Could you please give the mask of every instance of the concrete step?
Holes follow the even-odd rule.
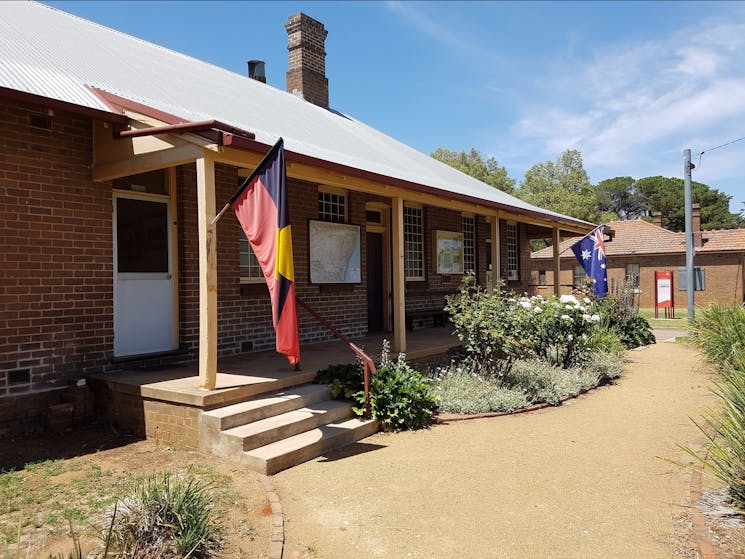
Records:
[[[343,401],[327,400],[308,407],[301,408],[236,427],[223,431],[222,435],[229,446],[239,452],[246,451],[270,444],[325,424],[332,423],[352,416],[351,403]]]
[[[330,398],[330,392],[328,386],[316,384],[305,384],[264,396],[255,398],[231,405],[204,412],[202,416],[202,422],[213,434],[248,423],[311,405]]]
[[[371,420],[362,420],[354,418],[336,423],[331,423],[249,451],[243,452],[241,461],[247,466],[254,470],[267,475],[271,475],[321,455],[328,451],[362,439],[371,435],[378,431],[379,427],[378,422]]]

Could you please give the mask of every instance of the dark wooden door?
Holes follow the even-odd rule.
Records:
[[[382,331],[384,327],[383,304],[383,263],[382,259],[383,253],[383,233],[367,232],[366,236],[367,252],[367,290],[368,312],[368,331],[373,332]]]

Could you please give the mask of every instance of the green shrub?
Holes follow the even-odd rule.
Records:
[[[449,313],[457,336],[464,346],[468,368],[480,375],[501,375],[508,372],[516,360],[532,355],[535,343],[531,334],[529,310],[516,304],[516,300],[507,292],[503,290],[485,291],[476,286],[472,276],[466,276],[458,295],[448,296],[445,310]]]
[[[608,295],[597,302],[597,311],[600,318],[599,326],[603,330],[613,332],[627,348],[633,348],[655,343],[656,339],[646,319],[639,315],[636,307],[613,295]]]
[[[364,374],[361,364],[357,363],[352,363],[348,364],[339,364],[331,365],[325,369],[318,371],[313,382],[317,384],[324,384],[329,385],[332,398],[338,399],[341,398],[351,400],[357,392],[364,389]]]
[[[384,431],[425,428],[431,424],[438,402],[432,381],[410,367],[401,355],[396,363],[385,360],[372,377],[370,395],[371,417],[380,422]],[[354,396],[359,406],[353,409],[359,416],[365,413],[365,393],[363,389]]]
[[[703,351],[710,362],[719,365],[745,371],[745,306],[729,306],[718,304],[714,304],[710,306],[700,310],[690,326],[690,337]]]
[[[505,386],[515,389],[523,390],[531,404],[546,403],[557,405],[565,398],[576,396],[582,392],[599,385],[599,376],[595,371],[585,367],[562,368],[540,361],[533,360],[517,362],[511,374],[504,378]]]
[[[704,425],[694,422],[708,440],[708,456],[703,457],[688,448],[684,448],[713,472],[727,487],[735,505],[741,514],[745,514],[745,375],[742,371],[726,368],[721,371],[722,380],[717,386],[716,394],[722,401],[722,411],[718,417],[704,417]]]
[[[493,379],[483,379],[475,375],[459,370],[443,374],[439,381],[438,390],[440,398],[440,410],[444,412],[463,414],[475,414],[493,412],[513,412],[527,407],[529,403],[527,396],[523,391],[499,386],[498,382]]]
[[[134,493],[118,502],[112,533],[112,537],[118,557],[137,559],[156,557],[166,559],[186,558],[201,559],[208,558],[220,548],[220,526],[215,517],[213,500],[206,485],[191,477],[182,478],[163,473],[147,477],[135,486]]]

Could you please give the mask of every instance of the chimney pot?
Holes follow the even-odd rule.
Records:
[[[325,74],[325,40],[328,33],[322,23],[302,13],[298,13],[289,17],[285,27],[288,34],[289,68],[287,75],[287,91],[293,93],[298,92],[305,100],[328,109],[329,101],[328,79]]]
[[[248,68],[248,74],[249,78],[259,81],[266,84],[265,66],[265,62],[262,60],[250,60],[247,62]]]
[[[652,223],[658,227],[662,227],[662,213],[660,212],[653,212],[652,215]]]

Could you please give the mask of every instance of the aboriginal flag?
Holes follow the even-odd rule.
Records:
[[[291,230],[289,214],[283,141],[281,137],[238,190],[229,203],[233,208],[262,269],[271,298],[277,351],[286,355],[292,366],[297,365],[300,357],[296,309]]]

